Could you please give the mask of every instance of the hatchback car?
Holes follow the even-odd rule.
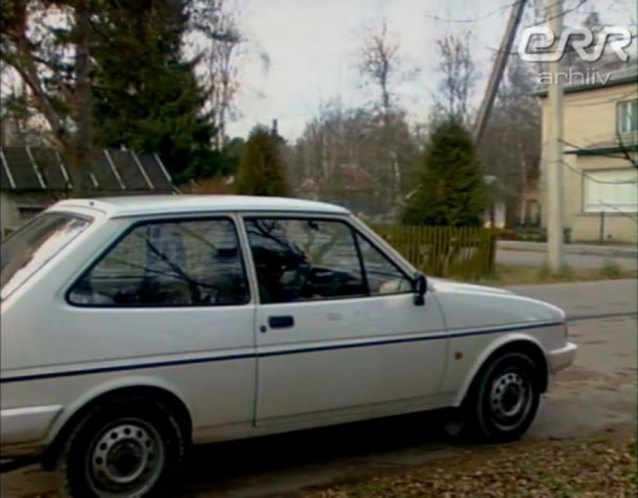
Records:
[[[503,441],[520,437],[530,427],[552,374],[572,363],[577,347],[568,340],[565,314],[555,306],[495,289],[424,277],[384,241],[343,207],[293,199],[232,196],[148,196],[61,201],[31,221],[2,243],[1,449],[3,458],[36,457],[46,469],[58,468],[68,495],[82,498],[143,496],[163,490],[178,473],[189,445],[257,436],[399,414],[445,408],[454,409],[457,428],[486,440]]]

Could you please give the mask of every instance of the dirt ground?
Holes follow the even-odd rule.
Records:
[[[175,497],[260,498],[277,497],[311,486],[325,486],[341,481],[368,477],[383,471],[409,468],[452,455],[462,459],[468,447],[451,444],[445,440],[431,417],[418,415],[376,421],[241,442],[221,444],[197,449],[184,484]],[[637,422],[638,391],[637,374],[637,316],[619,311],[617,316],[576,320],[571,323],[571,337],[580,347],[576,363],[560,374],[552,391],[545,396],[538,417],[524,441],[515,444],[525,445],[532,442],[566,438],[577,438],[603,434],[635,432]],[[2,475],[2,498],[57,498],[54,476],[44,473],[35,466]]]

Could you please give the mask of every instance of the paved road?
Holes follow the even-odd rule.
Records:
[[[612,256],[634,258],[638,258],[638,246],[631,244],[618,245],[614,244],[584,244],[574,243],[572,244],[566,244],[563,246],[566,253],[573,254],[589,254],[607,256]],[[497,244],[498,249],[509,250],[523,250],[535,252],[547,252],[547,243],[521,241],[499,240]]]
[[[327,484],[335,480],[369,475],[384,469],[405,467],[435,459],[444,454],[461,454],[464,448],[446,443],[429,417],[411,416],[244,442],[212,446],[198,450],[182,493],[176,496],[192,498],[273,498],[308,485]],[[604,431],[625,430],[636,427],[637,382],[636,371],[637,360],[636,305],[638,298],[638,286],[634,280],[518,287],[512,289],[522,294],[541,298],[565,308],[569,316],[576,319],[571,322],[570,335],[580,348],[576,364],[560,375],[553,390],[545,398],[537,419],[526,438],[531,439],[577,436]],[[3,498],[54,498],[57,494],[40,494],[54,488],[54,479],[32,467],[3,477]],[[582,319],[593,315],[616,315],[600,318]]]
[[[600,268],[610,261],[615,263],[621,268],[625,270],[634,270],[638,269],[638,259],[634,257],[620,256],[612,256],[608,257],[600,255],[568,253],[565,257],[566,264],[573,268],[593,269]],[[546,261],[546,253],[537,251],[513,250],[508,250],[498,249],[496,259],[499,264],[503,264],[517,266],[522,266],[541,267]]]
[[[562,308],[570,318],[599,315],[638,313],[638,279],[625,279],[617,280],[539,285],[514,286],[507,288],[519,294],[553,303]]]

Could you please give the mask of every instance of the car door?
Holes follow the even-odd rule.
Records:
[[[445,363],[447,340],[441,313],[435,302],[425,306],[415,306],[411,279],[378,248],[343,219],[274,216],[266,217],[246,217],[244,222],[259,288],[260,302],[256,313],[258,369],[256,425],[282,424],[300,419],[330,417],[358,411],[365,415],[376,407],[382,411],[396,403],[420,405],[438,391]]]
[[[82,274],[69,290],[65,303],[50,312],[52,333],[69,344],[62,357],[49,356],[52,366],[74,358],[82,358],[85,367],[123,378],[129,376],[137,382],[151,382],[168,387],[180,396],[191,410],[194,436],[198,440],[211,438],[219,428],[253,424],[256,369],[254,334],[255,303],[251,298],[244,257],[235,221],[231,216],[171,217],[133,222],[121,234]]]

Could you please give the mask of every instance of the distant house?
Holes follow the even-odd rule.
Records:
[[[340,164],[335,167],[328,178],[317,180],[309,177],[303,180],[297,190],[300,197],[307,199],[324,201],[341,205],[356,213],[372,216],[383,214],[378,205],[375,180],[371,174],[356,164]]]
[[[233,175],[222,177],[208,178],[197,180],[198,181],[192,180],[188,183],[180,185],[179,188],[182,194],[203,195],[229,195],[235,193],[235,176]]]
[[[609,241],[637,243],[638,233],[638,65],[625,66],[608,73],[601,68],[598,73],[607,80],[605,84],[598,81],[564,86],[564,155],[563,159],[565,226],[571,228],[573,241]],[[547,225],[546,162],[542,161],[539,201],[541,205],[543,227]],[[543,123],[543,144],[547,143],[548,117],[547,92],[541,90],[538,94],[541,102]]]
[[[4,236],[7,232],[15,229],[31,217],[45,209],[58,200],[67,197],[71,183],[71,177],[68,169],[59,153],[53,149],[41,147],[1,147],[0,152],[0,235]],[[91,170],[85,172],[84,182],[88,187],[87,192],[92,196],[113,196],[139,194],[168,194],[176,192],[170,177],[157,155],[140,155],[124,150],[103,150],[96,153]]]

